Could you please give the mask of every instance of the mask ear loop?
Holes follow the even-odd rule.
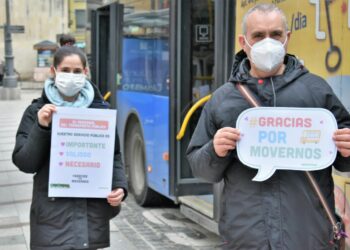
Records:
[[[245,35],[244,34],[244,39],[248,46],[248,47],[252,49],[252,47],[248,41]]]
[[[288,39],[288,36],[286,36],[286,38],[284,42],[282,44],[284,50],[285,56],[287,52],[287,51],[285,46]]]
[[[53,66],[52,67],[53,71],[51,70],[50,78],[51,77],[53,79],[55,79],[57,74],[56,68]]]
[[[288,39],[288,36],[286,36],[286,38],[284,42],[282,43],[283,47],[285,46]]]
[[[248,41],[245,35],[243,36],[246,43],[251,50],[252,48],[252,47]],[[249,61],[251,61],[251,59],[250,55],[247,54],[249,53],[246,53],[248,58],[249,58]]]

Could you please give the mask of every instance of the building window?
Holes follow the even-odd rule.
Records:
[[[85,28],[86,24],[86,11],[84,10],[75,10],[76,23],[76,27],[77,29],[81,28]]]

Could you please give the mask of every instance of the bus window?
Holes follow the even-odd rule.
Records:
[[[189,106],[190,106],[201,98],[209,94],[213,91],[212,87],[213,83],[214,59],[214,1],[193,0],[192,2],[191,15],[192,27],[191,46],[192,66],[191,75],[192,93],[192,99]],[[189,128],[190,135],[192,134],[198,121],[202,108],[200,108],[193,114]],[[187,172],[185,168],[182,172],[183,176],[181,177],[191,177],[190,171]]]
[[[192,6],[192,54],[192,97],[194,102],[210,93],[212,90],[213,77],[214,57],[214,5],[213,1],[208,1],[194,0]]]
[[[146,92],[164,95],[168,95],[169,61],[169,41],[168,43],[169,31],[169,8],[161,8],[165,5],[154,6],[152,1],[121,1],[125,2],[122,55],[122,71],[118,88],[124,90],[129,91]]]
[[[150,205],[159,200],[161,194],[168,197],[169,191],[169,75],[169,1],[135,0],[123,0],[118,2],[124,5],[123,28],[123,35],[121,47],[121,71],[118,76],[117,99],[117,125],[120,138],[131,191],[134,195],[137,202],[142,205]]]

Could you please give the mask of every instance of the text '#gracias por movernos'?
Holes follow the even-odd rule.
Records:
[[[264,127],[286,127],[284,128],[294,127],[298,128],[299,127],[310,128],[312,125],[312,119],[310,118],[300,118],[282,117],[259,117],[258,122],[259,126]]]
[[[286,131],[278,130],[258,130],[258,143],[270,143],[267,146],[263,145],[252,145],[250,148],[250,156],[254,157],[263,158],[276,158],[299,159],[320,159],[322,155],[322,150],[319,148],[305,146],[297,147],[283,146],[287,144],[287,135]],[[312,128],[312,118],[288,117],[259,117],[257,125],[264,128]]]

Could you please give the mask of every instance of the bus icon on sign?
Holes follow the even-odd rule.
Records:
[[[321,132],[320,130],[304,130],[300,139],[300,141],[302,144],[309,143],[314,143],[316,144],[320,142]]]
[[[202,24],[198,25],[195,25],[195,28],[196,42],[201,43],[207,43],[212,42],[212,32],[211,25],[207,24]]]

